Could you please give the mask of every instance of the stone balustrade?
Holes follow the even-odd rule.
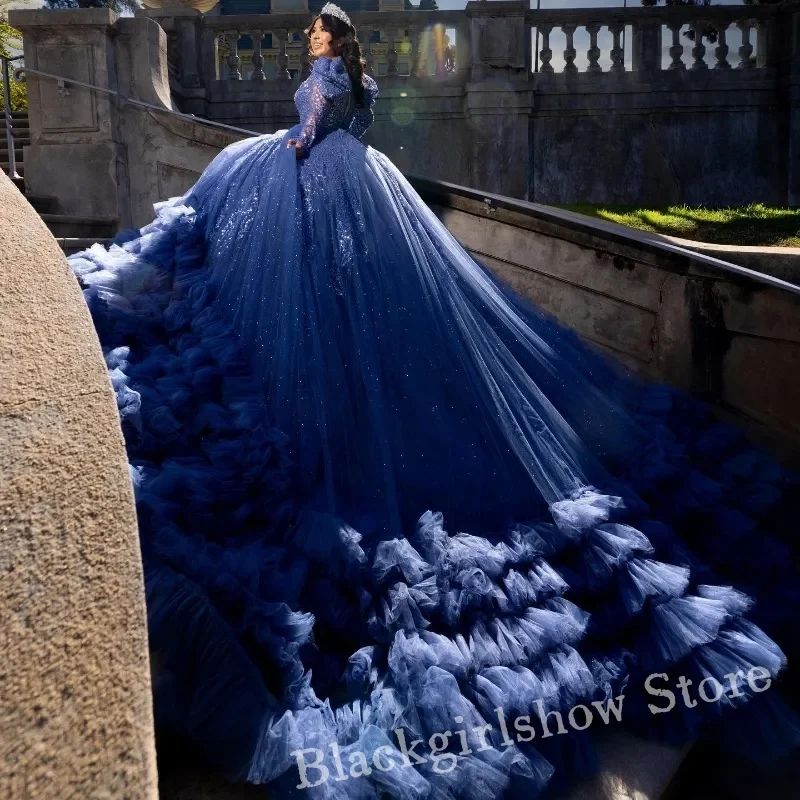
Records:
[[[502,0],[490,3],[470,2],[464,11],[417,11],[361,12],[350,15],[359,33],[368,73],[376,77],[446,78],[455,74],[461,83],[490,74],[498,61],[533,79],[556,74],[574,75],[582,72],[613,76],[628,71],[690,71],[766,68],[774,65],[779,47],[779,12],[769,6],[532,10],[517,2]],[[157,19],[168,34],[169,63],[181,89],[210,87],[215,80],[294,81],[303,80],[311,69],[303,33],[309,22],[309,12],[286,12],[258,15],[203,16],[186,8],[184,17],[173,7],[137,12]],[[631,41],[630,65],[626,56],[626,41]],[[556,49],[555,39],[560,37],[564,49]],[[263,69],[267,60],[274,69]],[[585,61],[583,70],[576,61]]]
[[[237,81],[247,79],[257,81],[271,79],[277,81],[304,79],[311,70],[304,32],[309,23],[309,13],[282,13],[263,15],[229,15],[202,18],[199,23],[200,37],[199,55],[207,79]],[[442,76],[458,71],[465,73],[470,67],[468,19],[463,12],[455,11],[416,12],[371,12],[353,13],[352,18],[357,28],[368,73],[376,76],[410,75],[415,77]],[[444,59],[429,59],[432,49],[437,54],[447,49],[443,35],[448,28],[453,31],[449,63]],[[276,55],[276,69],[268,77],[263,68],[265,42]],[[248,45],[246,59],[251,69],[243,74],[243,60],[240,56],[240,43],[244,40]],[[291,52],[299,62],[300,69],[292,75],[288,69]],[[385,72],[377,69],[376,57],[380,53]],[[227,45],[225,58],[220,57],[220,43]]]
[[[646,72],[684,70],[701,73],[709,69],[741,69],[764,68],[774,65],[780,46],[777,27],[780,16],[774,6],[707,6],[706,7],[676,6],[661,8],[530,10],[525,20],[539,38],[539,64],[533,69],[543,75],[562,73],[574,75],[579,72],[618,74],[625,71]],[[588,46],[585,50],[586,68],[581,71],[575,62],[578,52],[575,46],[575,33],[583,34],[583,39]],[[626,64],[624,42],[627,33],[633,47],[630,68]],[[559,54],[552,43],[554,32],[562,35],[565,47]],[[597,44],[601,32],[607,32],[607,53]],[[561,57],[557,70],[552,63],[554,55]],[[606,55],[609,66],[604,69],[599,62]],[[733,51],[729,40],[739,43]]]

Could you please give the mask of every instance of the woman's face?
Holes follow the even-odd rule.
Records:
[[[323,25],[322,18],[317,18],[309,32],[309,37],[313,56],[318,57],[327,57],[331,58],[335,56],[335,52],[333,46],[333,35]]]

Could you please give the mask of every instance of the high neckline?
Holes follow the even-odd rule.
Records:
[[[321,62],[325,61],[333,63],[338,61],[344,63],[341,55],[331,57],[322,55],[316,57],[314,62],[315,64]]]

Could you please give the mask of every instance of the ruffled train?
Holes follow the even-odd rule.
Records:
[[[323,370],[332,386],[351,377],[335,328],[315,339],[291,322],[290,313],[309,316],[324,326],[357,274],[362,298],[379,291],[386,307],[367,309],[388,324],[399,303],[414,325],[415,314],[384,278],[359,269],[359,248],[385,269],[381,248],[347,191],[334,202],[314,192],[314,168],[365,155],[335,141],[298,181],[276,134],[228,147],[186,196],[157,204],[153,223],[69,258],[92,314],[115,390],[134,481],[145,575],[157,725],[182,736],[233,779],[270,784],[279,797],[470,799],[541,796],[597,769],[591,738],[598,729],[617,725],[676,744],[706,734],[753,758],[772,759],[798,746],[800,725],[774,689],[753,688],[747,676],[754,666],[776,680],[794,653],[798,604],[790,492],[798,481],[696,401],[662,386],[640,386],[489,276],[479,276],[527,320],[547,355],[535,380],[543,411],[564,415],[603,458],[597,482],[574,486],[566,497],[551,499],[545,487],[517,496],[527,478],[504,452],[495,476],[478,486],[486,468],[465,469],[454,497],[423,460],[396,468],[396,485],[410,487],[390,525],[381,528],[379,510],[358,505],[372,493],[390,508],[392,481],[376,484],[367,472],[336,476],[338,454],[360,448],[330,426],[352,412],[353,387],[334,392],[290,390],[300,358]],[[320,306],[311,310],[281,266],[311,241],[302,225],[328,219],[336,254],[349,253],[341,217],[349,202],[356,249],[328,275],[331,293],[319,281],[310,289]],[[420,218],[400,175],[373,153],[371,170],[385,183],[378,209],[420,235],[435,223]],[[223,193],[211,180],[239,169],[255,175],[269,166],[276,182],[288,176],[299,191],[247,191],[244,177]],[[499,326],[486,375],[497,378],[530,355],[529,343],[515,344]],[[418,369],[406,391],[413,419],[437,392],[413,394],[420,381],[457,366],[443,353]],[[512,420],[580,460],[581,450],[529,408],[529,418]],[[416,429],[382,430],[395,450],[406,435],[410,454],[437,423]],[[470,459],[470,451],[439,452],[435,441],[437,475]],[[300,426],[323,397],[328,438]],[[446,305],[447,285],[432,265],[429,302]],[[677,702],[667,713],[665,696],[644,691],[648,676],[664,673],[653,685],[674,691]],[[484,309],[471,308],[481,330],[501,307],[490,292]],[[267,230],[277,219],[297,220],[294,243]],[[689,678],[696,705],[687,708],[673,682]],[[325,509],[331,493],[353,500],[338,514]],[[619,443],[616,431],[629,418],[637,423],[631,440]],[[451,242],[432,238],[432,252],[445,262]],[[270,205],[270,215],[242,211],[246,200]],[[582,398],[554,388],[587,380]],[[712,703],[697,697],[703,681],[707,695],[724,690]],[[270,254],[249,252],[265,239],[273,245]],[[366,375],[377,351],[363,350]],[[426,501],[440,491],[442,506],[416,505]],[[413,357],[397,340],[397,359]],[[249,314],[254,296],[266,308]],[[497,513],[479,513],[495,498]]]

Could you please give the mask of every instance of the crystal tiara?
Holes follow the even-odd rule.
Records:
[[[350,27],[353,27],[349,17],[343,10],[333,3],[328,3],[321,9],[320,14],[336,17]]]

